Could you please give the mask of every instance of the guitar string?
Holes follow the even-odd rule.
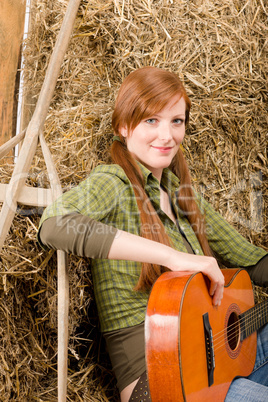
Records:
[[[261,321],[263,318],[267,317],[267,313],[265,310],[267,309],[267,305],[265,302],[264,304],[260,304],[258,308],[257,305],[253,312],[248,314],[244,320],[245,326],[247,326],[251,321],[253,326],[254,324],[254,319],[256,322],[256,318]],[[226,328],[225,328],[219,332],[215,335],[213,337],[213,341],[214,349],[215,351],[219,349],[226,344]],[[240,328],[240,323],[242,322],[243,324],[243,319],[244,318],[240,319],[234,323],[228,326],[228,330],[231,331],[236,327]],[[237,339],[237,333],[234,333],[233,336],[228,338],[229,343],[236,339]]]
[[[244,321],[246,326],[250,321],[257,318],[260,319],[264,318],[267,313],[265,313],[265,309],[267,308],[266,302],[265,304],[261,304],[256,306],[254,310],[251,315],[250,313],[245,316],[246,317]],[[242,318],[227,327],[230,329],[238,325],[236,324],[239,323],[243,321],[243,318]],[[225,327],[224,329],[220,331],[212,337],[215,339],[218,337],[220,337],[225,330]],[[260,317],[260,314],[263,314],[263,316],[261,315]]]
[[[248,323],[252,322],[252,325],[254,325],[254,321],[253,320],[257,318],[260,320],[264,318],[265,318],[265,309],[266,305],[263,305],[259,307],[251,314],[244,319],[245,327],[246,325],[247,327]],[[214,336],[213,337],[214,346],[218,346],[223,339],[225,340],[226,328],[222,330]],[[239,324],[244,321],[243,320],[243,319],[239,319],[239,320],[228,326],[229,331],[233,331],[231,330],[239,326]],[[232,338],[229,337],[230,342],[231,341],[237,338],[237,334],[235,332]],[[222,336],[224,333],[224,337]]]
[[[245,323],[249,324],[248,323],[248,321],[252,321],[252,318],[254,318],[257,316],[259,316],[260,312],[263,313],[263,312],[265,313],[265,308],[267,308],[267,303],[262,304],[257,305],[250,315],[250,313],[249,313],[245,315]],[[213,336],[216,338],[218,334],[219,336],[224,330],[224,329]],[[231,328],[233,327],[231,326],[236,326],[237,324],[237,322],[235,322],[228,327]],[[265,314],[263,315],[265,316]]]
[[[219,359],[221,354],[223,354],[226,350],[226,345],[229,344],[229,345],[232,344],[232,341],[235,341],[233,351],[235,351],[240,342],[239,341],[239,337],[236,337],[238,336],[234,334],[233,336],[228,338],[228,339],[225,337],[222,338],[221,342],[217,342],[219,343],[215,346],[214,344],[213,350],[217,357],[217,359]],[[231,345],[230,348],[232,349]]]
[[[228,343],[232,343],[232,341],[237,340],[237,335],[235,334],[227,339],[226,336],[226,328],[224,328],[224,329],[220,331],[215,335],[212,336],[213,340],[213,347],[214,353],[217,353],[216,358],[220,360],[220,355],[224,353],[226,350],[226,344]],[[257,318],[260,319],[267,318],[267,310],[268,306],[267,302],[260,304],[256,306],[252,313],[248,313],[245,317],[244,321],[246,327],[248,323]],[[236,322],[228,326],[229,330],[231,329],[232,330],[242,322],[244,318],[240,319]],[[236,349],[235,347],[234,350]]]
[[[266,303],[264,305],[260,304],[257,308],[257,305],[253,312],[246,315],[245,318],[239,319],[239,320],[228,326],[229,329],[233,329],[231,328],[236,327],[238,323],[243,322],[243,319],[244,319],[245,325],[248,325],[248,323],[253,321],[253,320],[257,318],[260,320],[264,318],[267,313],[265,313],[265,309],[267,308]],[[215,340],[220,337],[225,330],[224,328],[223,330],[222,330],[213,336],[213,337]]]
[[[235,333],[234,336],[228,338],[228,341],[226,338],[226,328],[224,328],[224,329],[220,331],[214,336],[212,336],[213,340],[213,345],[214,355],[216,353],[216,358],[218,361],[226,350],[226,345],[227,343],[231,343],[233,340],[237,340],[237,336]],[[258,304],[252,312],[253,313],[248,313],[244,321],[245,322],[245,326],[251,321],[257,317],[260,319],[266,318],[267,320],[267,314],[268,302]],[[232,329],[243,321],[243,319],[239,319],[237,322],[228,326],[229,330],[230,328]],[[218,341],[214,342],[214,340],[216,337]],[[235,351],[235,347],[233,351]]]

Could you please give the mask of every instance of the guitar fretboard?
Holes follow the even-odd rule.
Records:
[[[268,320],[268,300],[266,300],[261,303],[253,307],[240,315],[240,333],[241,341],[242,341],[264,325]]]

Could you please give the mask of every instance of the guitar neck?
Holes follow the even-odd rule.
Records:
[[[253,307],[240,315],[240,333],[241,341],[242,341],[260,328],[266,323],[268,322],[268,300],[266,300],[261,303]]]

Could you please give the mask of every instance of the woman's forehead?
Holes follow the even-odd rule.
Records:
[[[144,116],[153,115],[151,114],[158,115],[165,113],[185,114],[186,108],[186,103],[184,99],[181,95],[176,95],[164,103],[149,106],[144,112]]]

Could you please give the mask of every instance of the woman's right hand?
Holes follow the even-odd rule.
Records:
[[[173,271],[200,272],[201,272],[209,278],[210,282],[210,287],[209,292],[213,302],[214,306],[220,305],[223,296],[224,288],[224,277],[221,271],[215,258],[207,256],[202,256],[180,252],[172,249],[172,253],[171,251],[168,259],[165,265]]]

